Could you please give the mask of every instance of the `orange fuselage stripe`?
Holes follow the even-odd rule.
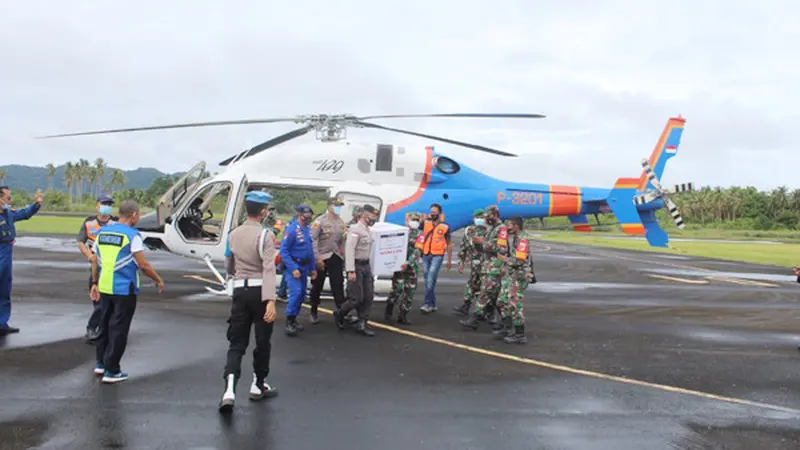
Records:
[[[391,213],[415,202],[423,195],[429,181],[432,168],[433,147],[428,146],[425,147],[426,153],[426,163],[424,175],[415,193],[403,200],[390,204],[387,209],[387,214]]]
[[[549,211],[549,216],[557,216],[576,215],[580,213],[581,207],[581,201],[580,188],[576,186],[549,185],[550,196]]]

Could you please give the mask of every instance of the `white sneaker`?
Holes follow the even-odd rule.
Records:
[[[250,400],[260,400],[265,398],[269,398],[277,396],[277,389],[272,387],[267,383],[263,381],[260,387],[257,383],[256,375],[253,373],[253,380],[250,388],[249,395]]]

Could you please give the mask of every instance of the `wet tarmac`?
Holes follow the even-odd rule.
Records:
[[[221,392],[228,300],[205,293],[203,282],[185,276],[195,274],[210,278],[199,262],[166,254],[148,254],[166,282],[166,292],[159,297],[146,277],[123,366],[132,378],[120,385],[105,386],[92,375],[94,350],[81,339],[91,306],[86,295],[88,267],[71,242],[50,238],[22,241],[15,249],[12,323],[23,331],[0,339],[0,449],[83,449],[106,448],[152,449],[374,449],[800,449],[800,287],[787,269],[691,258],[676,260],[657,255],[549,243],[536,247],[537,283],[527,291],[528,345],[510,345],[493,339],[486,325],[477,332],[464,331],[450,310],[460,302],[465,277],[443,271],[438,286],[439,311],[426,316],[417,311],[424,293],[418,291],[411,326],[402,327],[375,322],[373,339],[336,329],[327,313],[319,325],[309,325],[304,311],[305,332],[297,339],[284,336],[280,317],[273,339],[272,371],[269,380],[281,394],[264,402],[248,402],[249,375],[240,382],[236,410],[230,419],[221,418],[216,409]],[[384,304],[375,304],[372,318],[381,319]],[[246,374],[252,359],[246,355],[242,365]]]

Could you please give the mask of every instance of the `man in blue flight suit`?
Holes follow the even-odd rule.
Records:
[[[307,278],[310,271],[312,281],[316,278],[316,260],[313,249],[309,226],[312,220],[313,212],[309,206],[302,204],[296,207],[297,214],[296,221],[287,226],[283,234],[280,249],[281,259],[285,266],[283,276],[287,281],[289,295],[286,310],[286,320],[285,331],[287,335],[294,336],[305,328],[295,320],[307,292]]]
[[[41,209],[42,195],[40,190],[36,191],[35,203],[20,210],[11,209],[12,199],[11,192],[8,186],[0,186],[0,336],[19,332],[19,328],[11,327],[8,323],[11,312],[11,302],[10,298],[12,283],[12,263],[13,247],[16,235],[15,222],[29,219]]]
[[[281,273],[281,281],[279,285],[278,292],[278,297],[284,300],[288,299],[287,290],[287,276],[286,267],[282,259],[279,266]],[[298,216],[294,216],[288,221],[287,228],[296,222]],[[284,228],[284,236],[286,235]]]

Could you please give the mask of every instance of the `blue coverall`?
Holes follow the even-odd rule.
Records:
[[[281,264],[280,262],[282,272],[282,276],[280,284],[278,290],[278,297],[284,298],[288,298],[287,293],[287,284],[286,271],[286,267],[281,258]],[[296,222],[296,216],[288,221],[287,228],[291,225]]]
[[[11,302],[10,298],[12,283],[12,264],[13,246],[16,235],[15,222],[28,219],[38,212],[42,208],[40,204],[35,203],[19,210],[10,209],[0,210],[0,328],[8,328],[8,322],[10,318],[11,310]]]
[[[285,266],[283,276],[287,283],[289,294],[285,316],[295,318],[298,314],[306,293],[307,279],[310,272],[316,269],[316,261],[311,240],[309,227],[294,221],[284,231],[280,249],[281,259]],[[295,279],[292,273],[296,270],[300,270],[300,277]]]

